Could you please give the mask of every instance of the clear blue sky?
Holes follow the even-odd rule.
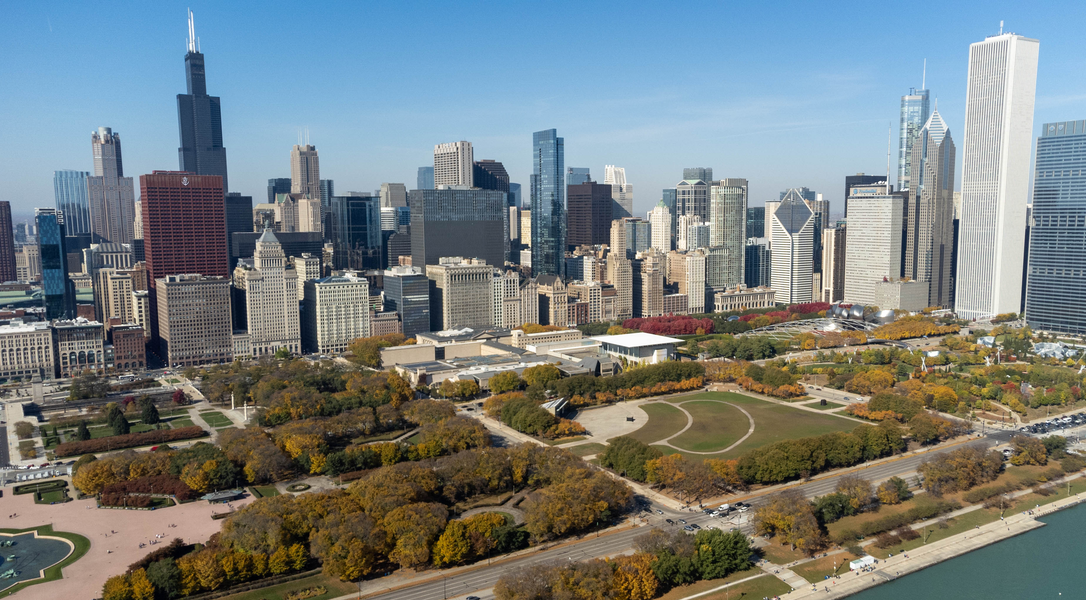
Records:
[[[96,126],[110,126],[122,136],[127,176],[177,168],[176,94],[184,92],[185,10],[191,5],[206,61],[209,93],[221,96],[232,189],[264,200],[267,178],[289,176],[289,152],[304,127],[320,152],[322,177],[335,179],[337,191],[371,191],[386,181],[414,184],[417,166],[431,164],[433,144],[464,139],[473,142],[476,157],[503,161],[515,182],[529,182],[532,131],[555,127],[566,140],[566,165],[588,167],[599,181],[605,164],[624,166],[635,189],[635,213],[643,215],[680,177],[684,166],[712,166],[716,176],[749,178],[752,205],[760,205],[786,187],[805,186],[825,193],[839,211],[845,174],[885,172],[887,127],[893,124],[895,162],[899,97],[921,83],[922,61],[927,58],[927,83],[960,147],[969,44],[997,32],[1001,18],[1008,30],[1041,40],[1035,131],[1046,121],[1086,119],[1086,2],[875,3],[465,2],[19,2],[3,0],[0,28],[4,56],[0,108],[6,141],[0,163],[0,199],[10,200],[17,215],[53,204],[52,170],[92,168],[88,136]]]

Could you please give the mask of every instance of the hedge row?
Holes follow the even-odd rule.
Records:
[[[199,426],[191,426],[177,429],[168,429],[126,434],[82,441],[66,442],[57,446],[54,452],[58,458],[108,451],[196,438],[206,436],[207,432]]]
[[[148,495],[153,494],[173,495],[177,501],[182,502],[197,498],[198,494],[176,476],[168,475],[157,475],[109,484],[103,488],[103,494],[117,494],[121,495],[136,494]]]
[[[15,495],[28,494],[32,494],[36,492],[47,492],[67,488],[67,481],[56,479],[35,483],[25,484],[13,487],[13,492]]]

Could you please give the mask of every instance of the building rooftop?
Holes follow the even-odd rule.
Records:
[[[595,336],[590,338],[601,342],[631,348],[645,347],[668,344],[678,344],[683,342],[684,340],[673,338],[642,332],[628,334],[616,335]]]

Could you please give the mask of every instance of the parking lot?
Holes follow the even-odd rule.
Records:
[[[1070,443],[1077,443],[1086,433],[1086,413],[1076,413],[1068,415],[1053,417],[1044,421],[1023,426],[1019,428],[1019,433],[1041,437],[1046,437],[1052,435],[1058,435],[1068,438]]]

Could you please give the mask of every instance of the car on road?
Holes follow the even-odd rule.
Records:
[[[662,515],[664,514],[662,510],[658,509],[656,509],[655,512],[660,515]]]
[[[701,529],[700,525],[699,525],[695,523],[690,525],[695,529]]]
[[[694,531],[694,528],[689,525],[685,525],[683,529],[687,531]]]
[[[674,524],[674,521],[671,519],[669,518],[664,521],[669,524]]]
[[[479,600],[481,599],[477,596],[469,596],[464,599],[466,600]]]
[[[687,521],[683,519],[679,519],[679,521],[680,523],[685,525],[687,522]]]

